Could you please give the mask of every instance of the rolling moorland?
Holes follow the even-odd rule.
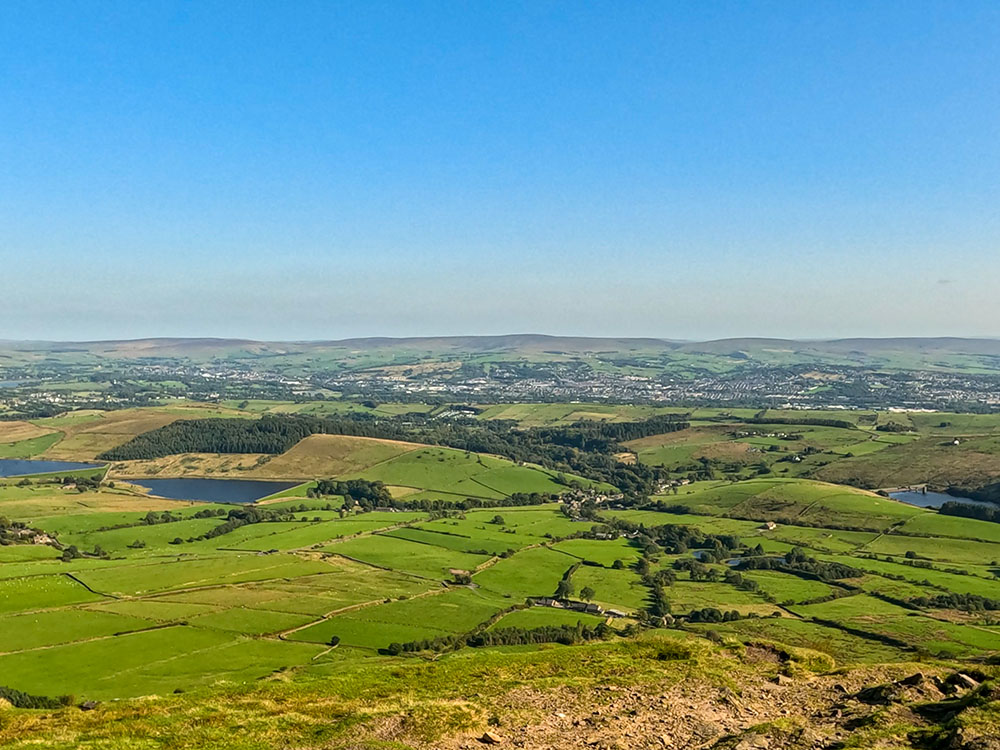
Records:
[[[997,747],[1000,710],[1000,526],[990,504],[933,509],[897,502],[884,491],[915,486],[990,501],[1000,480],[1000,415],[911,411],[751,409],[581,403],[476,404],[366,401],[332,397],[299,401],[172,399],[158,406],[68,411],[52,416],[0,421],[0,458],[79,462],[85,466],[0,479],[0,686],[7,709],[0,711],[0,743],[13,747],[472,747],[495,742],[520,747]],[[161,479],[279,481],[281,489],[241,505],[165,499],[141,486]]]

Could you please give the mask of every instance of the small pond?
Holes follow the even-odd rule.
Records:
[[[105,464],[57,461],[17,459],[0,459],[0,477],[13,477],[38,474],[55,473],[70,473],[92,469],[100,468]]]
[[[251,503],[298,485],[302,482],[289,482],[254,480],[228,479],[174,478],[172,479],[127,479],[129,483],[148,489],[152,495],[168,499],[237,504]]]
[[[965,504],[984,506],[995,509],[1000,507],[993,503],[937,492],[903,491],[889,493],[891,498],[912,505],[928,508],[939,508],[946,502],[959,502]]]

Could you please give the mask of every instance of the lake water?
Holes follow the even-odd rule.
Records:
[[[0,459],[0,477],[14,477],[28,475],[50,473],[60,473],[64,472],[68,474],[78,471],[103,467],[103,464],[57,461],[14,459]]]
[[[170,499],[236,504],[247,504],[301,484],[301,482],[285,482],[254,480],[226,479],[174,478],[176,479],[128,479],[130,483],[149,489],[152,495]]]
[[[951,495],[944,493],[929,491],[925,493],[914,491],[890,493],[890,497],[905,503],[926,508],[939,508],[946,502],[959,502],[965,504],[984,506],[995,509],[1000,508],[997,504],[985,501]]]

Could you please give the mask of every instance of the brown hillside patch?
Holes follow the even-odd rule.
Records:
[[[403,454],[426,446],[414,443],[381,439],[334,435],[313,435],[305,438],[285,453],[272,458],[247,474],[252,477],[309,479],[334,477],[362,471],[374,465]]]
[[[50,490],[48,486],[21,498],[4,501],[4,512],[13,518],[39,519],[74,514],[124,512],[177,510],[195,504],[184,501],[178,501],[144,496],[120,486],[115,490],[81,493],[63,490],[53,485]]]
[[[47,458],[73,460],[91,460],[103,452],[120,445],[140,434],[165,426],[180,418],[178,414],[150,411],[125,410],[117,412],[105,412],[101,417],[76,424],[67,424],[61,428],[66,437],[43,454]]]
[[[11,421],[9,422],[0,422],[0,443],[11,443],[43,436],[57,431],[55,429],[39,426],[26,421]]]
[[[624,443],[626,447],[640,456],[646,451],[652,451],[658,448],[686,446],[690,449],[689,455],[693,458],[704,458],[738,461],[746,461],[751,451],[751,445],[734,440],[730,434],[737,425],[719,425],[690,428],[669,433],[649,436]]]
[[[702,457],[714,459],[727,459],[734,460],[745,459],[750,450],[751,446],[745,443],[737,442],[719,442],[707,444],[692,453],[696,457]]]
[[[622,443],[634,452],[640,452],[644,449],[654,448],[668,445],[689,444],[706,444],[725,440],[733,426],[729,425],[721,426],[693,427],[669,433],[654,435]]]
[[[143,433],[160,428],[180,419],[193,419],[239,415],[239,412],[208,405],[184,405],[167,409],[151,408],[139,408],[116,411],[93,412],[93,418],[70,421],[58,428],[67,436],[43,454],[47,458],[73,460],[92,460],[105,451],[123,444]]]
[[[157,477],[246,477],[250,471],[258,467],[270,458],[265,454],[236,454],[184,453],[148,460],[141,460],[118,462],[112,464],[109,475],[116,478]]]
[[[939,437],[927,437],[904,444],[891,446],[881,451],[845,459],[823,467],[816,472],[816,477],[825,481],[874,487],[895,487],[925,483],[939,487],[957,486],[974,488],[1000,481],[1000,438],[993,436],[962,436],[957,446]]]

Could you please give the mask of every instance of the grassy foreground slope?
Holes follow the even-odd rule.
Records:
[[[743,646],[732,641],[720,646],[672,634],[653,635],[636,640],[529,651],[501,649],[454,654],[430,663],[394,660],[378,665],[346,662],[333,653],[314,661],[309,673],[290,683],[280,673],[251,687],[229,688],[147,700],[100,704],[93,712],[67,708],[56,712],[0,711],[0,744],[13,748],[231,748],[238,750],[284,747],[309,748],[470,748],[487,730],[501,743],[527,748],[699,747],[716,749],[849,747],[872,748],[946,747],[991,750],[997,747],[1000,691],[988,681],[952,703],[936,686],[953,673],[946,665],[855,668],[828,675],[829,658],[803,649],[775,650],[765,645]],[[909,684],[900,681],[919,670],[923,676]],[[996,667],[986,667],[978,676],[996,676]]]

